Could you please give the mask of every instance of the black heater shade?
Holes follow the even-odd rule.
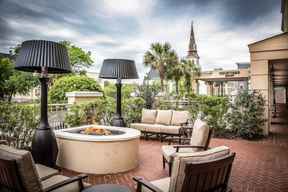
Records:
[[[99,77],[105,79],[138,79],[138,76],[134,61],[133,60],[121,59],[105,59],[102,66]]]
[[[138,77],[137,71],[133,60],[119,59],[105,59],[103,63],[100,73],[99,77],[105,79],[117,79],[116,86],[117,90],[116,107],[116,112],[113,119],[112,120],[112,125],[114,126],[121,127],[125,127],[125,123],[123,117],[122,119],[121,110],[121,88],[122,86],[121,79],[137,79]]]
[[[25,71],[36,72],[41,73],[44,66],[48,73],[67,73],[71,72],[71,69],[67,50],[63,45],[55,42],[42,40],[29,40],[23,42],[20,49],[20,52],[16,59],[16,65],[15,69]]]

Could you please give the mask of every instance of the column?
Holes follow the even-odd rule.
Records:
[[[263,96],[266,101],[265,104],[265,112],[264,116],[267,120],[267,121],[263,128],[263,133],[264,135],[268,135],[270,127],[271,119],[272,99],[271,95],[272,91],[272,83],[269,74],[269,64],[268,60],[251,60],[251,89],[260,92]]]
[[[213,82],[209,81],[206,81],[205,83],[207,87],[207,95],[212,96],[213,94]]]

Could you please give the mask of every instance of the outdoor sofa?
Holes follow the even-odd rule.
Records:
[[[181,127],[186,124],[188,123],[189,119],[190,116],[188,111],[163,110],[156,110],[144,109],[143,108],[142,113],[141,123],[134,123],[130,124],[130,127],[133,128],[138,129],[143,134],[146,139],[150,136],[154,136],[155,135],[162,140],[168,136],[180,136],[181,134]]]

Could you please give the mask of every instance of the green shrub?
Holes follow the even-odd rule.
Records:
[[[100,121],[103,121],[108,118],[105,116],[112,116],[109,108],[111,107],[108,100],[103,97],[104,98],[99,98],[95,101],[88,103],[79,104],[73,105],[68,109],[68,111],[65,116],[65,124],[69,125],[70,127],[77,126],[89,123],[89,124],[94,123],[103,123]]]
[[[66,75],[55,80],[52,85],[49,92],[49,101],[53,103],[62,103],[67,101],[66,95],[65,97],[66,92],[79,91],[102,91],[101,87],[98,82],[93,79],[88,77],[85,75]]]
[[[214,129],[214,134],[217,135],[222,135],[223,133],[223,129],[225,129],[225,126],[223,118],[224,114],[227,112],[229,103],[227,97],[209,96],[192,96],[189,98],[190,104],[189,111],[192,117],[192,119],[196,119],[197,115],[200,113],[202,113],[207,121],[209,126]]]
[[[149,109],[156,105],[156,96],[160,91],[161,93],[161,87],[160,82],[156,81],[154,81],[151,83],[146,80],[144,84],[138,86],[139,96],[143,98],[145,101],[145,108],[147,108]]]
[[[225,119],[227,124],[227,128],[233,133],[233,135],[247,139],[253,139],[258,138],[263,136],[262,128],[266,120],[264,118],[264,109],[265,101],[262,95],[255,91],[242,91],[230,104],[230,108],[226,115],[225,114]]]
[[[29,148],[31,145],[32,138],[35,130],[39,124],[39,109],[38,111],[39,106],[26,105],[18,104],[13,104],[4,102],[0,102],[0,135],[17,138],[16,139],[15,146],[13,147],[22,148]]]
[[[123,103],[122,101],[123,111],[123,115],[127,126],[129,127],[131,123],[136,122],[141,122],[142,110],[145,106],[145,101],[143,98],[139,97],[130,97],[132,98],[124,99]]]
[[[72,127],[87,124],[95,123],[109,125],[111,124],[111,121],[115,112],[116,104],[116,100],[111,97],[104,97],[100,98],[93,102],[75,105],[71,106],[65,116],[65,124],[66,124]],[[131,97],[123,100],[122,103],[122,115],[124,118],[128,127],[132,122],[140,121],[141,117],[142,108],[144,108],[145,100],[139,97]]]

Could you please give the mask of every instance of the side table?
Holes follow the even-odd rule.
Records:
[[[101,185],[97,185],[90,187],[89,187],[83,190],[82,192],[131,192],[129,188],[125,186],[116,184],[99,184]]]

